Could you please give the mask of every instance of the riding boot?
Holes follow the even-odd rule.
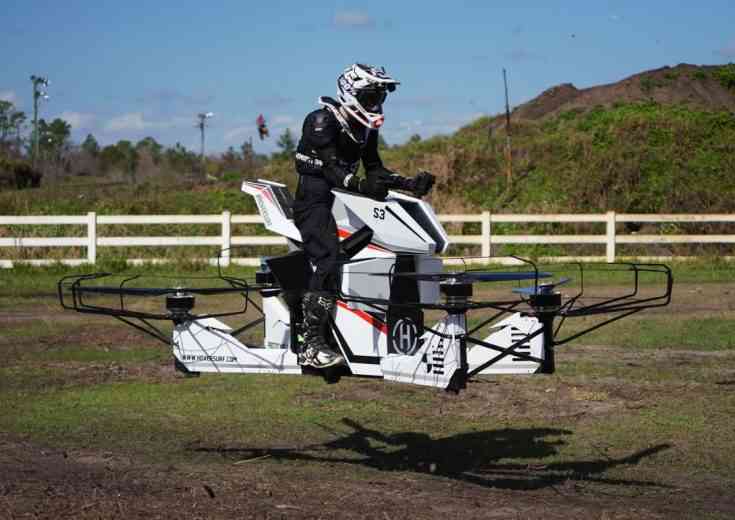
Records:
[[[303,298],[302,303],[304,326],[303,337],[304,341],[301,354],[299,356],[299,364],[312,366],[316,368],[324,368],[343,363],[345,359],[330,347],[325,340],[325,331],[329,316],[334,307],[334,299],[332,295],[326,292],[306,292]]]

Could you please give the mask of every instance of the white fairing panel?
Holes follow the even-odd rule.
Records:
[[[431,332],[426,332],[422,335],[416,352],[411,355],[393,354],[386,355],[381,361],[381,367],[385,379],[400,382],[443,388],[447,388],[455,372],[460,366],[460,341],[454,337],[465,333],[464,315],[449,315],[431,328],[448,337],[441,337]]]
[[[297,363],[296,355],[288,349],[249,348],[225,332],[204,326],[195,321],[178,324],[174,329],[172,341],[174,357],[190,371],[195,372],[237,373],[263,373],[302,374],[301,368]]]
[[[386,328],[384,323],[376,319],[365,311],[354,308],[341,300],[337,302],[334,321],[339,334],[335,333],[337,342],[348,366],[353,374],[364,376],[381,376],[380,357],[385,355],[387,349]]]
[[[263,297],[262,301],[265,318],[265,348],[279,348],[290,349],[291,341],[290,314],[287,305],[277,296]]]
[[[445,230],[439,221],[431,206],[426,202],[418,198],[409,196],[403,193],[391,191],[389,195],[388,199],[398,201],[405,210],[416,220],[421,224],[422,228],[430,234],[436,244],[435,254],[440,254],[445,252],[448,247],[450,242]]]
[[[301,242],[301,236],[293,221],[288,215],[288,211],[279,200],[274,190],[283,190],[287,187],[282,184],[269,181],[259,180],[257,181],[244,181],[242,185],[242,191],[254,197],[256,203],[260,214],[263,218],[266,229],[296,241]]]
[[[366,297],[386,300],[390,298],[390,278],[382,275],[389,272],[395,263],[395,256],[391,255],[387,258],[371,258],[342,265],[341,286],[342,293],[348,296]],[[369,305],[357,303],[351,303],[351,307],[368,311],[374,309]]]
[[[225,332],[230,332],[234,329],[228,325],[215,318],[209,317],[211,318],[207,318],[199,319],[195,320],[200,326],[214,329]]]
[[[433,254],[436,248],[436,244],[432,238],[401,206],[398,201],[389,200],[379,201],[360,195],[337,190],[333,190],[335,197],[342,203],[339,208],[340,220],[345,226],[356,230],[367,224],[373,231],[373,242],[394,252]]]
[[[507,348],[528,335],[538,331],[541,327],[540,323],[535,317],[522,316],[519,312],[492,325],[491,328],[498,329],[482,341],[503,348]],[[508,355],[490,367],[483,370],[479,374],[528,374],[535,373],[539,368],[539,363],[522,359],[514,356]],[[468,349],[467,358],[470,371],[483,363],[498,355],[498,351],[475,345]],[[517,348],[516,351],[525,354],[544,359],[544,343],[543,334],[540,333]]]
[[[420,303],[437,303],[440,298],[440,286],[438,282],[434,281],[418,281],[419,289]],[[442,259],[427,255],[418,255],[415,257],[416,263],[416,272],[423,273],[436,273],[442,271],[443,265]]]

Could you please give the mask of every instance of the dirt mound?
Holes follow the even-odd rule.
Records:
[[[735,90],[729,89],[715,76],[719,66],[701,66],[686,64],[680,64],[674,67],[667,66],[633,75],[615,83],[587,88],[580,90],[568,82],[548,89],[534,99],[515,108],[512,113],[515,119],[537,120],[547,118],[569,110],[586,111],[598,106],[610,107],[614,104],[647,101],[652,101],[663,104],[685,104],[693,108],[711,111],[735,111]]]

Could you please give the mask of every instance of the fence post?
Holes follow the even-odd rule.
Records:
[[[616,255],[616,215],[614,211],[608,211],[606,214],[606,252],[607,262],[614,262]]]
[[[231,215],[230,211],[223,211],[222,216],[222,242],[220,260],[222,266],[229,266],[231,254],[230,247],[231,249]]]
[[[482,215],[481,226],[481,232],[482,236],[481,241],[481,256],[487,258],[491,256],[491,217],[489,211],[483,211],[481,217]]]
[[[92,264],[96,264],[97,231],[97,227],[96,212],[87,212],[87,262]]]

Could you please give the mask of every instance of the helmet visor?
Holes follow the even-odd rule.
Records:
[[[379,88],[381,89],[363,89],[359,91],[355,97],[363,108],[371,112],[379,112],[380,109],[387,96],[387,93],[385,89]]]

